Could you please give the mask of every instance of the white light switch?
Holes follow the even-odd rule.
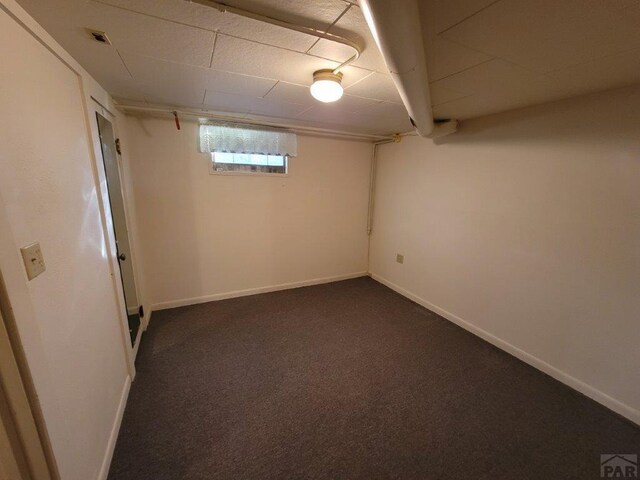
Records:
[[[20,248],[27,275],[29,280],[31,280],[46,270],[40,246],[38,242]]]

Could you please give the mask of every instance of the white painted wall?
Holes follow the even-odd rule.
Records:
[[[157,308],[210,300],[238,294],[279,288],[284,285],[306,283],[363,274],[367,272],[367,243],[366,224],[370,165],[372,145],[368,143],[299,136],[299,157],[290,159],[290,172],[288,177],[210,175],[209,170],[210,155],[198,153],[198,123],[182,121],[182,130],[177,131],[172,119],[127,117],[128,148],[131,162],[139,232],[142,248],[145,281],[148,293]]]
[[[0,266],[60,472],[63,480],[85,480],[105,477],[133,371],[127,337],[121,288],[118,284],[113,234],[110,228],[104,173],[93,149],[98,143],[92,97],[107,108],[111,108],[110,98],[60,46],[12,0],[0,2],[0,63],[5,74],[0,75],[0,140]],[[21,261],[19,247],[35,241],[40,242],[47,269],[43,274],[28,282]]]
[[[441,139],[439,146],[428,140],[414,137],[379,148],[370,270],[375,277],[640,423],[640,219],[640,86],[525,109],[466,122],[457,134]],[[405,254],[404,265],[396,264],[396,253]]]

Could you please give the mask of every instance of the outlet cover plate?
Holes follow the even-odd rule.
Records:
[[[396,258],[396,262],[400,264],[403,264],[404,262],[404,255],[401,254],[397,254]]]
[[[40,246],[38,242],[36,242],[20,248],[28,279],[31,280],[41,274],[46,269]]]

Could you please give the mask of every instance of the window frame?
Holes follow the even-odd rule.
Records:
[[[284,173],[276,172],[252,171],[241,171],[237,170],[225,171],[218,171],[215,167],[215,158],[216,152],[211,152],[208,160],[209,166],[209,172],[211,175],[242,176],[258,176],[281,177],[287,177],[289,174],[289,155],[281,155],[284,159],[284,167],[285,171]],[[240,165],[251,165],[249,164],[237,164]]]

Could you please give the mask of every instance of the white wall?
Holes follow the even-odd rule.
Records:
[[[464,122],[460,132],[441,140],[439,146],[424,138],[405,138],[402,143],[380,146],[369,270],[381,280],[640,423],[640,401],[640,151],[640,87],[633,87]],[[396,263],[396,253],[405,254],[404,265]]]
[[[0,77],[0,137],[0,266],[61,476],[65,480],[85,480],[105,477],[132,374],[122,291],[118,284],[113,233],[110,229],[104,172],[94,154],[93,146],[99,147],[91,96],[109,109],[110,97],[12,0],[4,0],[0,5],[0,63],[4,72]],[[37,278],[27,281],[18,248],[35,241],[40,242],[47,270]]]
[[[370,165],[372,146],[368,143],[299,136],[299,157],[290,159],[290,172],[287,177],[210,175],[209,169],[210,156],[198,152],[198,124],[193,122],[182,121],[182,130],[177,131],[172,119],[127,117],[127,125],[134,190],[146,285],[150,297],[157,308],[217,299],[248,290],[276,288],[280,286],[367,274],[367,245],[366,222]]]

